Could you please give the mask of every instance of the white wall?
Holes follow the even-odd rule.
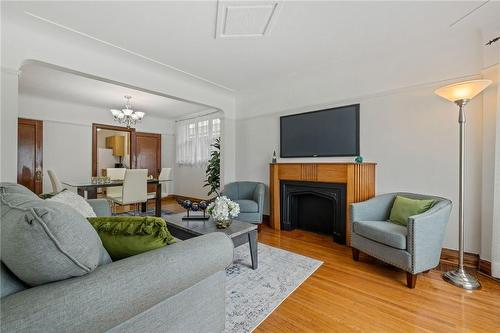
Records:
[[[177,178],[175,171],[175,135],[171,133],[166,134],[162,134],[161,139],[162,150],[162,154],[161,163],[162,167],[171,168],[172,172],[171,176],[173,180],[166,185],[166,189],[169,194],[175,194],[175,188],[177,184],[182,184],[182,179]]]
[[[491,247],[491,266],[492,276],[500,279],[500,129],[500,86],[499,88],[500,80],[500,71],[499,69],[496,83],[497,97],[496,110],[497,114],[496,123],[497,132],[496,130],[495,151],[495,167],[493,176],[494,180],[494,200],[493,204],[492,229],[491,238],[492,236]],[[499,61],[500,59],[500,47],[498,47],[499,55]]]
[[[47,170],[54,170],[61,181],[66,181],[83,182],[88,181],[92,174],[92,131],[91,126],[80,124],[76,124],[56,122],[49,120],[43,120],[43,168],[44,172],[43,179],[43,192],[51,192],[52,188],[47,174]]]
[[[203,199],[207,199],[208,188],[204,188],[203,186],[205,179],[205,166],[182,166],[176,165],[174,169],[174,173],[176,182],[175,189],[175,194],[185,196]]]
[[[450,198],[455,204],[447,229],[444,247],[457,249],[458,231],[457,211],[458,193],[458,111],[455,105],[438,97],[432,91],[444,83],[402,89],[354,99],[312,106],[298,105],[292,110],[284,110],[259,117],[237,120],[236,129],[237,136],[236,153],[236,179],[241,180],[256,180],[269,184],[269,165],[273,150],[279,155],[279,115],[301,112],[328,107],[357,103],[361,103],[360,120],[360,143],[361,155],[368,161],[377,162],[376,181],[376,192],[381,193],[397,191],[405,191],[437,195]],[[472,101],[467,107],[467,154],[466,169],[467,174],[466,219],[466,251],[478,253],[480,248],[482,129],[482,100],[479,98]],[[353,159],[327,158],[314,159],[284,159],[284,161],[336,161]],[[273,99],[273,107],[283,96],[277,93]],[[304,102],[315,100],[314,96],[308,95]],[[238,112],[245,117],[245,109],[238,108]],[[289,100],[284,100],[283,105],[288,105]],[[318,96],[319,101],[326,96]]]
[[[493,84],[483,93],[484,112],[483,121],[483,166],[482,173],[483,175],[481,229],[481,247],[480,258],[491,262],[492,277],[500,277],[500,85],[500,43],[497,42],[489,46],[483,46],[483,60],[484,68],[481,74],[486,78],[492,80]],[[495,26],[486,27],[482,33],[484,43],[497,34],[499,26],[498,20]]]
[[[0,123],[1,140],[0,141],[0,181],[17,182],[17,134],[18,102],[17,98],[9,98],[12,96],[17,96],[18,92],[18,76],[17,71],[6,69],[2,67],[1,72],[1,93],[0,98],[1,102]]]
[[[8,16],[2,6],[1,31],[1,66],[9,71],[17,71],[26,60],[36,60],[63,67],[75,71],[103,78],[169,96],[206,105],[224,111],[225,118],[234,119],[235,113],[234,93],[179,72],[91,40],[87,38],[32,19],[28,17]],[[226,145],[229,152],[225,156],[222,171],[227,182],[233,180],[234,174],[234,137],[228,137],[234,133],[224,134],[228,141]],[[3,126],[12,130],[0,132],[2,142],[16,143],[17,137],[17,115],[12,114],[9,123]],[[8,167],[17,169],[17,149],[2,149],[2,162]],[[2,114],[6,105],[16,105],[18,97],[17,91],[10,91],[2,97]],[[163,128],[158,129],[156,125],[146,118],[142,126],[152,132],[164,132]],[[63,121],[69,117],[62,112],[58,112],[52,119]],[[81,124],[86,121],[82,115],[76,115],[74,122]],[[92,121],[102,123],[105,112]],[[6,107],[11,113],[18,107]],[[12,181],[16,180],[12,175],[8,178]]]
[[[480,255],[482,259],[491,260],[491,253],[492,233],[494,209],[495,193],[495,168],[500,166],[495,162],[497,145],[496,144],[497,136],[500,136],[500,128],[497,128],[497,120],[500,116],[498,114],[500,105],[498,105],[498,80],[500,73],[500,65],[491,67],[483,72],[483,76],[494,81],[494,84],[485,91],[482,96],[484,106],[483,117],[483,134],[482,175],[481,230],[481,248]]]
[[[32,119],[44,120],[44,128],[43,167],[45,171],[49,169],[55,170],[61,180],[82,181],[88,180],[91,175],[92,129],[92,123],[97,123],[115,125],[107,109],[65,102],[33,95],[19,94],[19,116]],[[147,116],[142,122],[136,126],[137,131],[156,133],[162,133],[162,167],[173,167],[175,156],[173,133],[173,121],[164,119]],[[44,191],[51,191],[50,182],[45,172],[44,177]]]

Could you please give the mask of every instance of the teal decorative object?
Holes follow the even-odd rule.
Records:
[[[363,157],[361,156],[357,156],[354,161],[357,163],[363,163]]]

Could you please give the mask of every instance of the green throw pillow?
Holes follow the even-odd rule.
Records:
[[[429,209],[435,204],[435,200],[426,200],[412,199],[397,195],[390,213],[389,221],[398,224],[405,226],[407,225],[408,218],[411,216],[423,213]]]
[[[154,217],[111,216],[113,217],[89,217],[88,220],[97,232],[105,248],[113,260],[117,260],[166,246],[176,242],[168,230],[165,222],[162,218]]]

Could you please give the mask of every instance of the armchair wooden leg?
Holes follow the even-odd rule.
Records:
[[[359,261],[359,255],[360,251],[358,249],[352,248],[352,256],[354,261]]]
[[[415,288],[417,279],[417,274],[413,274],[408,272],[406,272],[407,282],[407,287],[411,289]]]

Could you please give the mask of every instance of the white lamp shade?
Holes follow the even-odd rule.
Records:
[[[455,102],[461,100],[470,100],[480,93],[489,86],[493,82],[490,80],[486,80],[480,79],[478,80],[473,80],[456,83],[445,86],[435,90],[435,94],[452,102]]]
[[[129,109],[122,109],[123,114],[128,115],[126,116],[130,116],[132,114],[133,110]]]
[[[138,117],[138,119],[142,119],[144,117],[145,113],[140,111],[136,111],[135,113]]]
[[[112,109],[109,111],[111,112],[113,116],[117,117],[121,112],[120,110]]]

